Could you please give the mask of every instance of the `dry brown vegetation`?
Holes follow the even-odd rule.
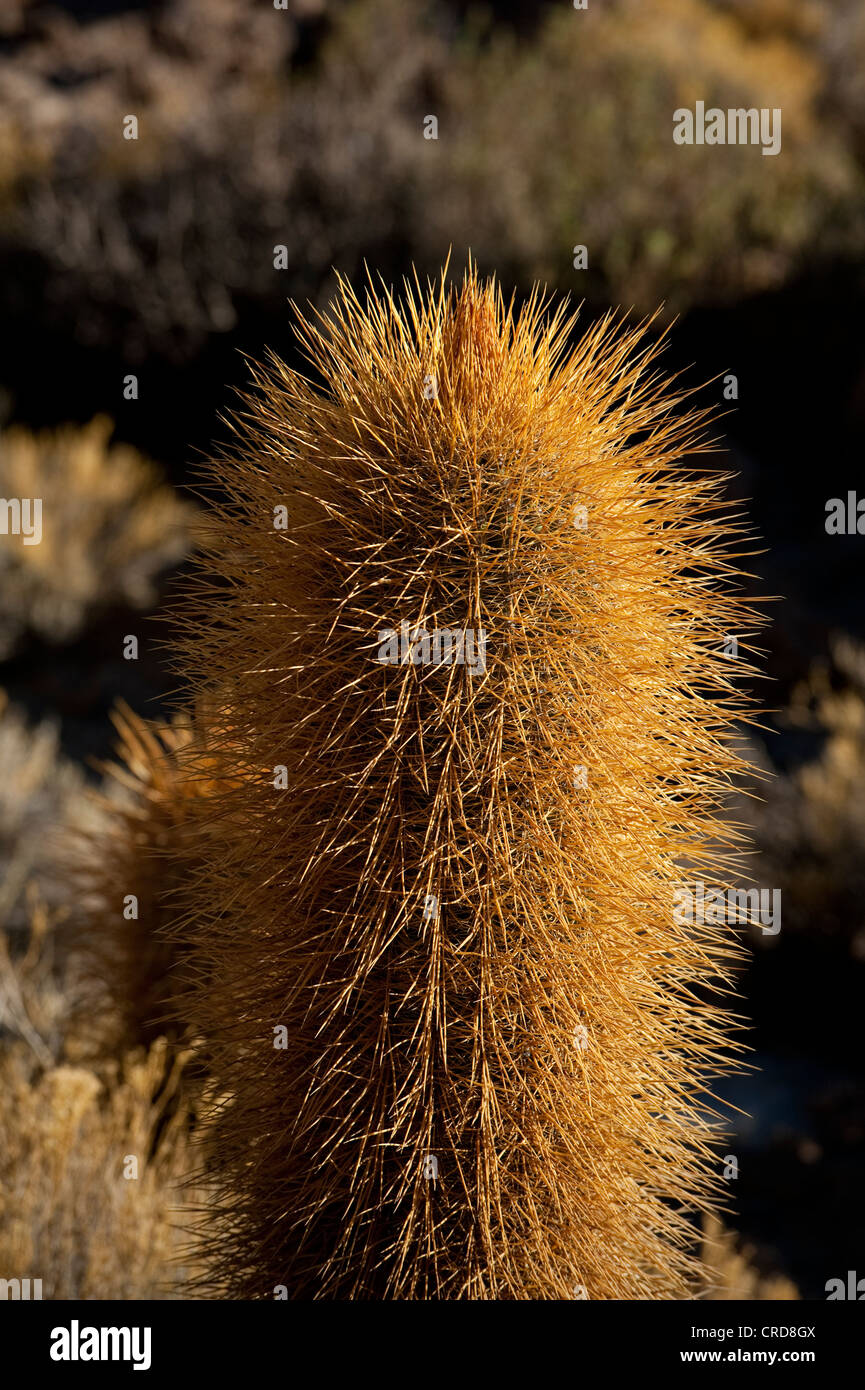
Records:
[[[114,428],[109,418],[100,415],[85,426],[69,425],[35,434],[17,425],[0,432],[0,493],[5,498],[39,498],[42,502],[42,536],[40,544],[29,545],[10,535],[0,547],[0,657],[8,657],[28,631],[50,641],[65,641],[77,635],[96,611],[112,603],[143,609],[156,601],[156,578],[188,553],[194,508],[166,483],[159,469],[127,444],[109,442]]]
[[[702,1277],[703,1285],[697,1296],[712,1301],[785,1301],[798,1300],[799,1294],[794,1284],[782,1275],[761,1273],[754,1263],[755,1253],[751,1247],[742,1245],[731,1231],[725,1228],[719,1217],[715,1213],[704,1216],[701,1255],[703,1264]]]
[[[817,933],[828,945],[859,961],[865,958],[865,704],[865,651],[848,639],[837,637],[827,658],[814,663],[808,678],[797,686],[785,716],[787,727],[823,736],[820,751],[790,775],[773,777],[762,790],[762,801],[754,804],[752,818],[762,877],[783,887],[787,928],[799,934]]]
[[[0,715],[0,744],[6,751],[4,788],[9,844],[4,849],[0,935],[0,1267],[5,1278],[41,1279],[43,1298],[158,1298],[180,1294],[192,1277],[185,1253],[191,1206],[202,1195],[185,1186],[191,1172],[190,1141],[197,1089],[186,1081],[187,1055],[162,1037],[143,1047],[126,1047],[118,1022],[134,1004],[119,994],[84,1026],[77,984],[81,972],[65,930],[81,905],[60,869],[63,842],[74,826],[76,841],[95,806],[78,773],[58,753],[55,733],[46,726],[30,731],[18,712],[5,708]],[[102,818],[103,854],[117,849],[117,830]],[[42,845],[38,858],[27,851]]]
[[[190,1170],[187,1109],[171,1106],[183,1062],[166,1072],[166,1044],[160,1041],[149,1050],[132,1053],[103,1074],[87,1066],[62,1063],[35,1071],[32,1052],[23,1045],[0,1054],[0,1110],[0,1265],[8,1277],[41,1279],[45,1299],[147,1299],[181,1294],[191,1271],[182,1261],[189,1215],[183,1208],[190,1195],[180,1187]]]
[[[32,729],[22,712],[10,706],[6,693],[0,690],[0,763],[4,771],[0,784],[0,928],[13,932],[27,932],[36,899],[59,909],[63,901],[63,886],[58,882],[52,861],[54,838],[75,814],[84,785],[81,770],[60,755],[57,725],[45,720]]]
[[[44,299],[56,321],[74,312],[79,339],[114,344],[121,333],[128,360],[151,345],[170,355],[186,355],[208,334],[233,327],[239,299],[329,294],[333,264],[352,275],[366,258],[393,261],[393,246],[411,245],[421,263],[436,265],[449,244],[519,282],[573,287],[572,246],[589,247],[589,268],[578,287],[610,302],[651,310],[662,300],[675,309],[778,286],[819,259],[857,249],[863,232],[863,95],[857,60],[865,32],[857,4],[715,4],[708,0],[622,0],[577,14],[565,5],[540,17],[530,44],[514,38],[506,25],[468,26],[455,44],[447,7],[416,0],[368,0],[319,7],[329,23],[309,68],[292,65],[306,8],[281,13],[248,0],[179,0],[159,15],[127,14],[82,26],[47,15],[13,56],[0,62],[0,236],[11,251],[23,246],[43,259]],[[710,105],[783,109],[783,158],[770,159],[748,146],[705,152],[672,144],[672,112],[699,99]],[[121,138],[125,113],[139,118],[139,140]],[[422,138],[427,113],[439,117],[438,141]],[[274,271],[275,245],[287,246],[288,272]]]

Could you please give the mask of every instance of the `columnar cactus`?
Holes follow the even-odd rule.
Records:
[[[181,925],[199,979],[184,1004],[222,1097],[210,1131],[219,1196],[209,1222],[210,1270],[227,1296],[310,1298],[666,1298],[686,1296],[695,1275],[689,1212],[710,1205],[716,1165],[704,1079],[737,1049],[717,996],[728,981],[736,940],[727,927],[675,920],[672,898],[684,864],[710,878],[724,869],[738,837],[721,816],[724,793],[739,766],[732,728],[744,705],[731,683],[724,638],[747,627],[718,477],[681,460],[705,449],[703,420],[653,368],[659,346],[647,330],[603,318],[570,347],[573,321],[534,294],[519,313],[471,269],[460,287],[408,285],[402,302],[383,289],[362,299],[344,282],[329,315],[297,319],[318,383],[275,360],[257,367],[230,455],[222,458],[204,581],[190,597],[182,664],[195,689],[227,691],[208,751],[231,790],[201,818],[196,856],[205,867],[189,886]]]

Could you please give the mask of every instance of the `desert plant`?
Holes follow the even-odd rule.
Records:
[[[797,1301],[800,1295],[795,1285],[783,1275],[775,1272],[762,1273],[755,1263],[755,1251],[747,1244],[742,1246],[731,1231],[725,1228],[717,1213],[704,1215],[702,1226],[703,1237],[702,1248],[704,1287],[701,1296],[710,1301]]]
[[[188,552],[194,506],[181,498],[164,479],[159,469],[129,445],[109,443],[114,427],[108,418],[100,415],[84,426],[70,425],[36,434],[19,425],[0,433],[0,489],[4,498],[41,500],[41,534],[37,544],[25,544],[23,537],[6,535],[0,548],[0,657],[8,656],[25,632],[31,631],[46,639],[59,642],[75,636],[93,613],[113,601],[142,609],[156,600],[155,578]]]
[[[762,799],[752,803],[751,818],[762,878],[780,885],[788,906],[785,919],[789,932],[800,939],[807,938],[846,961],[865,959],[865,936],[863,856],[865,832],[865,650],[840,633],[831,639],[829,655],[815,661],[806,679],[796,684],[781,726],[819,737],[821,743],[817,755],[788,773],[774,775],[764,788]]]
[[[61,753],[59,730],[55,722],[46,719],[31,727],[24,712],[9,703],[6,693],[0,689],[0,761],[4,770],[0,794],[0,927],[18,938],[27,932],[32,913],[27,901],[35,896],[52,909],[61,910],[64,896],[53,859],[53,843],[68,822],[80,814],[85,783],[80,770]]]
[[[176,916],[175,896],[179,880],[196,874],[197,865],[181,853],[194,803],[203,798],[212,807],[221,790],[208,776],[205,719],[181,713],[169,723],[141,719],[121,701],[111,718],[119,736],[115,760],[103,765],[104,783],[86,794],[88,816],[80,813],[69,827],[61,851],[68,885],[71,951],[75,975],[76,1029],[89,1036],[97,1056],[115,1055],[166,1036],[177,1046],[185,1029],[171,1001],[181,992],[185,953],[177,930],[169,939],[165,928]]]
[[[41,1280],[44,1298],[157,1298],[179,1294],[193,1273],[184,1261],[185,1229],[193,1218],[192,1207],[205,1193],[190,1191],[190,1131],[196,1120],[195,1102],[184,1075],[188,1054],[161,1037],[150,1045],[88,1060],[93,1038],[76,1028],[78,1005],[68,951],[57,940],[66,932],[62,913],[52,914],[39,901],[31,913],[24,949],[14,947],[0,927],[0,1265],[8,1278]]]
[[[191,1274],[189,1268],[177,1263],[184,1246],[183,1184],[190,1172],[187,1110],[171,1106],[182,1072],[182,1054],[169,1066],[165,1039],[123,1058],[109,1078],[81,1064],[34,1069],[32,1051],[22,1044],[0,1053],[0,1259],[8,1277],[42,1279],[44,1298],[161,1298],[178,1294]]]
[[[182,666],[194,689],[230,691],[230,714],[210,729],[210,757],[232,788],[219,818],[201,817],[198,852],[203,869],[184,897],[194,980],[185,1005],[223,1101],[211,1120],[218,1199],[209,1212],[209,1273],[232,1296],[514,1298],[680,1297],[699,1274],[686,1210],[710,1203],[713,1180],[706,1072],[734,1062],[727,1013],[718,1005],[737,946],[728,926],[676,923],[671,902],[683,861],[717,876],[735,856],[738,834],[718,813],[739,761],[728,734],[745,703],[731,685],[723,638],[753,621],[735,591],[739,522],[724,505],[718,476],[681,458],[707,450],[703,419],[654,368],[660,342],[608,315],[568,348],[573,322],[536,292],[519,312],[472,271],[458,288],[409,286],[401,304],[385,288],[363,303],[345,282],[329,316],[299,320],[298,334],[326,391],[274,360],[256,368],[233,450],[214,469],[219,488],[200,588],[190,596]]]
[[[428,0],[352,0],[328,8],[327,40],[313,43],[314,63],[293,70],[303,6],[292,16],[248,0],[179,0],[170,6],[77,24],[49,16],[0,63],[0,240],[25,273],[0,288],[12,313],[123,351],[128,361],[152,348],[171,356],[193,355],[207,334],[231,329],[251,298],[281,310],[285,294],[325,296],[334,264],[351,273],[367,255],[401,266],[408,255],[433,266],[450,243],[520,277],[574,284],[572,246],[586,243],[590,260],[579,290],[646,307],[663,300],[680,308],[778,286],[820,260],[858,249],[862,234],[862,180],[851,139],[860,111],[855,4],[830,47],[815,34],[804,3],[760,4],[764,22],[754,25],[755,0],[722,8],[708,0],[623,0],[576,16],[571,6],[548,6],[527,42],[498,22],[485,34]],[[673,145],[672,112],[700,98],[710,106],[783,107],[783,158],[763,160],[753,148],[689,149]],[[140,139],[122,140],[120,106],[140,115]],[[423,140],[423,117],[431,111],[440,119],[440,139]],[[274,245],[286,246],[286,270],[274,271]],[[833,94],[842,111],[828,120],[823,105]],[[135,84],[129,87],[129,53],[135,54]]]

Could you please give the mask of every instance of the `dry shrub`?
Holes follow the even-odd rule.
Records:
[[[823,33],[832,10],[839,8],[833,1],[827,5],[826,0],[713,0],[716,9],[733,16],[746,34],[763,40],[780,37],[789,38],[801,43],[813,45]]]
[[[746,34],[764,39],[781,36],[789,37],[810,53],[821,74],[821,114],[825,123],[842,129],[860,163],[865,162],[865,12],[859,0],[723,0],[723,7],[733,13]]]
[[[162,1041],[125,1057],[110,1075],[100,1075],[85,1066],[61,1064],[34,1072],[32,1051],[21,1044],[0,1054],[0,1265],[6,1278],[41,1278],[45,1299],[146,1299],[170,1296],[191,1276],[188,1266],[176,1263],[183,1246],[181,1185],[189,1173],[186,1108],[170,1108],[182,1069],[182,1057],[171,1068],[166,1065],[167,1043]],[[137,1159],[137,1178],[123,1175],[132,1171],[129,1159]]]
[[[829,661],[816,662],[808,678],[795,688],[786,718],[790,728],[823,735],[821,753],[791,774],[774,777],[754,811],[754,837],[760,851],[762,877],[783,887],[785,931],[816,934],[846,955],[865,959],[865,707],[865,651],[847,638],[834,638]]]
[[[748,37],[734,18],[699,0],[663,0],[649,7],[637,0],[622,0],[613,11],[598,6],[577,17],[564,7],[550,18],[532,45],[500,32],[482,59],[461,57],[448,68],[441,152],[435,165],[436,195],[429,200],[428,215],[443,241],[468,239],[480,258],[516,273],[573,285],[572,246],[588,247],[589,271],[579,282],[613,300],[647,309],[664,299],[670,309],[775,287],[813,258],[814,244],[853,247],[862,180],[839,133],[819,120],[822,69],[810,46],[777,33]],[[673,112],[700,99],[710,108],[783,108],[782,155],[772,159],[750,145],[713,148],[675,146],[672,136]]]
[[[40,1067],[51,1067],[63,1051],[68,999],[64,986],[62,968],[55,958],[53,931],[55,923],[42,904],[34,902],[24,951],[5,929],[0,928],[0,1051],[3,1055],[19,1043],[24,1044]]]
[[[199,343],[206,332],[226,330],[234,324],[233,292],[247,293],[272,283],[273,226],[286,222],[286,181],[293,170],[297,131],[282,131],[287,59],[298,38],[294,16],[250,0],[179,0],[155,13],[122,14],[83,25],[48,13],[10,60],[0,60],[0,99],[7,127],[22,144],[48,150],[48,161],[37,160],[16,204],[7,208],[4,229],[8,244],[44,256],[44,286],[54,319],[65,318],[81,340],[115,344],[122,330],[127,361],[155,341],[171,356]],[[123,114],[136,113],[141,126],[136,142],[122,139]],[[54,80],[72,71],[79,79],[71,84]],[[261,258],[250,251],[260,242]]]
[[[249,1],[181,0],[156,15],[127,15],[82,26],[49,22],[0,69],[7,145],[32,149],[32,170],[22,186],[14,157],[7,181],[19,191],[2,216],[6,246],[41,257],[32,311],[65,320],[82,340],[123,344],[127,359],[150,348],[179,357],[195,351],[205,334],[233,327],[239,302],[322,295],[333,265],[352,275],[364,257],[388,264],[407,256],[434,266],[450,244],[528,282],[538,277],[571,288],[573,245],[587,244],[590,264],[580,288],[619,303],[677,308],[779,285],[815,259],[859,248],[863,226],[862,172],[853,147],[861,93],[844,53],[856,14],[833,42],[780,13],[756,31],[742,7],[725,11],[707,0],[623,0],[578,14],[564,5],[540,21],[528,43],[498,24],[486,36],[456,25],[446,7],[417,0],[372,0],[327,7],[331,25],[311,67],[291,68],[302,8],[292,16]],[[699,99],[722,106],[783,108],[783,153],[769,159],[754,147],[682,148],[672,142],[672,112]],[[139,140],[122,140],[121,113],[139,115]],[[439,140],[423,139],[424,115],[439,116]],[[287,246],[289,271],[273,270],[275,245]],[[80,79],[64,86],[50,79],[71,71]]]
[[[38,905],[31,915],[26,942],[12,945],[5,931],[0,931],[0,1233],[0,1268],[8,1279],[41,1279],[44,1299],[124,1299],[172,1297],[182,1289],[201,1272],[189,1265],[186,1252],[193,1205],[203,1199],[202,1190],[191,1187],[190,1134],[196,1120],[196,1105],[185,1075],[188,1055],[161,1037],[150,1046],[110,1055],[107,1028],[98,1060],[92,1061],[92,1028],[84,1032],[76,1024],[77,1004],[68,948],[59,949],[64,922]]]
[[[754,1263],[756,1252],[749,1246],[741,1247],[734,1233],[726,1229],[718,1216],[713,1213],[705,1216],[703,1222],[702,1258],[704,1267],[702,1287],[698,1295],[709,1301],[789,1301],[800,1299],[795,1285],[783,1275],[761,1273]]]
[[[11,534],[0,537],[0,657],[7,657],[27,631],[51,641],[63,641],[75,636],[94,612],[114,602],[144,609],[156,600],[156,576],[187,554],[194,508],[176,494],[155,466],[126,444],[108,444],[114,427],[108,417],[98,416],[85,426],[70,425],[36,434],[16,425],[0,434],[0,491],[4,498],[42,498],[42,538],[39,544],[24,544],[23,537]]]
[[[835,0],[828,6],[822,33],[821,54],[827,72],[826,95],[827,112],[850,128],[859,162],[865,163],[865,13],[858,0]]]
[[[187,1057],[174,1039],[156,1038],[146,1047],[130,1049],[116,1020],[133,1002],[100,999],[85,1028],[80,968],[69,933],[81,914],[80,886],[69,858],[70,826],[80,842],[85,826],[93,852],[100,835],[103,856],[118,853],[119,837],[77,770],[58,754],[56,730],[45,724],[33,729],[3,700],[0,733],[4,775],[0,806],[0,1116],[0,1270],[5,1278],[41,1278],[44,1298],[149,1298],[170,1295],[191,1279],[190,1267],[180,1258],[190,1215],[186,1206],[201,1195],[183,1188],[190,1174],[189,1133],[195,1122],[195,1091],[186,1074]],[[138,1179],[122,1176],[128,1155],[138,1159]],[[129,742],[136,727],[130,716]]]
[[[53,862],[54,839],[79,809],[85,780],[77,767],[61,755],[58,727],[48,720],[30,728],[24,713],[9,704],[6,694],[0,690],[0,764],[4,769],[0,785],[0,928],[16,933],[27,929],[31,907],[37,900],[53,908],[62,908],[64,891]]]
[[[686,1211],[709,1206],[717,1181],[705,1072],[732,1065],[731,1022],[719,999],[739,949],[726,926],[676,924],[671,906],[682,858],[714,878],[736,862],[737,834],[718,813],[739,763],[730,728],[746,705],[731,684],[723,637],[754,622],[734,590],[742,526],[724,507],[718,476],[696,467],[704,422],[656,372],[657,342],[605,318],[570,350],[563,310],[548,320],[537,295],[519,316],[472,273],[458,289],[416,287],[400,305],[384,290],[364,307],[347,284],[323,322],[301,320],[299,334],[327,394],[277,360],[257,370],[233,451],[213,467],[218,494],[200,591],[190,599],[183,667],[195,690],[227,690],[232,714],[210,732],[215,771],[237,779],[221,817],[200,823],[201,873],[185,895],[193,980],[186,1008],[223,1101],[213,1118],[212,1170],[220,1195],[207,1214],[208,1269],[223,1294],[268,1298],[282,1284],[290,1297],[567,1298],[581,1285],[591,1298],[684,1297],[698,1273]],[[485,669],[377,660],[384,629],[487,633]]]

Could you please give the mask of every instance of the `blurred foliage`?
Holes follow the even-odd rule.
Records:
[[[176,357],[191,354],[208,333],[232,328],[242,303],[320,295],[334,264],[351,275],[365,258],[383,268],[439,262],[448,245],[523,283],[536,279],[645,310],[666,299],[670,310],[777,286],[808,263],[858,249],[865,221],[863,167],[865,21],[860,5],[731,0],[620,0],[579,13],[566,6],[544,12],[529,39],[475,11],[461,24],[442,0],[360,0],[277,11],[248,0],[176,0],[165,8],[81,24],[46,12],[0,63],[0,240],[8,253],[24,256],[43,306],[71,322],[83,342],[122,342],[127,357],[153,349]],[[783,108],[782,151],[769,158],[755,146],[683,147],[672,143],[672,112],[699,99],[710,105]],[[589,272],[574,276],[572,246],[588,246]],[[139,119],[139,140],[122,139],[124,115]],[[303,45],[309,13],[320,14],[314,45]],[[424,116],[438,116],[439,139],[423,139]],[[273,269],[276,245],[287,247],[287,271]],[[20,282],[7,290],[21,306],[28,292]]]
[[[159,470],[127,444],[109,444],[114,424],[102,415],[85,426],[68,426],[35,434],[17,425],[0,434],[0,493],[5,498],[42,498],[42,540],[30,546],[14,534],[0,537],[0,660],[9,656],[27,631],[55,643],[75,637],[95,611],[117,603],[141,610],[156,602],[156,576],[183,558],[190,548],[190,526],[196,509],[165,483]]]
[[[24,890],[23,922],[0,921],[0,1267],[7,1278],[43,1280],[42,1298],[162,1298],[183,1287],[193,1273],[183,1257],[187,1204],[201,1200],[201,1189],[182,1189],[192,1171],[191,1134],[196,1118],[195,1099],[185,1080],[187,1054],[159,1037],[147,1047],[115,1049],[112,1014],[91,1020],[84,1030],[76,984],[81,975],[63,933],[75,900],[68,890],[52,905],[45,890],[54,869],[20,851],[4,866],[1,892],[7,895],[10,871]],[[4,782],[4,798],[10,807],[17,801],[20,839],[33,846],[78,828],[89,801],[80,792],[77,773],[57,757],[51,734],[44,727],[29,734],[17,712],[6,708],[0,717],[0,754],[11,774]],[[137,1159],[137,1176],[129,1176],[128,1157]]]
[[[785,1301],[798,1300],[799,1294],[794,1284],[784,1276],[772,1273],[761,1273],[755,1263],[755,1252],[749,1245],[742,1246],[733,1232],[727,1229],[716,1214],[704,1217],[701,1257],[703,1264],[705,1284],[699,1296],[708,1301]]]
[[[482,61],[471,57],[449,70],[447,86],[456,130],[471,134],[458,142],[462,213],[454,219],[447,197],[438,201],[441,234],[468,217],[468,199],[478,206],[472,243],[482,258],[513,257],[513,273],[564,283],[572,244],[585,244],[605,295],[644,310],[665,299],[671,308],[777,286],[814,254],[851,245],[860,221],[861,176],[839,131],[820,119],[816,107],[824,71],[810,47],[786,35],[747,36],[735,17],[702,0],[658,0],[653,6],[622,0],[612,9],[592,7],[578,21],[564,10],[552,16],[533,45],[521,45],[508,34],[497,36]],[[765,158],[756,146],[676,146],[672,139],[672,112],[701,100],[709,107],[782,108],[782,152]]]
[[[796,687],[785,721],[788,728],[822,736],[821,753],[789,775],[777,775],[760,792],[765,801],[754,803],[754,836],[760,854],[761,878],[783,888],[785,930],[816,934],[856,960],[865,960],[865,649],[840,636],[832,644],[830,660],[816,663],[807,679]]]
[[[46,721],[31,729],[21,711],[9,706],[6,694],[0,690],[0,764],[4,770],[0,785],[0,929],[19,933],[26,925],[33,911],[53,910],[63,902],[63,890],[53,869],[54,837],[62,834],[65,825],[78,814],[85,781],[81,769],[61,756],[57,724]],[[0,999],[0,1034],[8,1020]]]
[[[178,1081],[179,1067],[165,1076],[165,1042],[158,1042],[147,1052],[139,1050],[120,1061],[108,1076],[84,1066],[64,1064],[34,1069],[32,1051],[24,1045],[0,1052],[0,1265],[8,1277],[42,1279],[45,1299],[144,1299],[170,1296],[189,1273],[175,1262],[184,1238],[178,1219],[179,1185],[189,1172],[189,1146],[185,1113],[167,1110]],[[137,1176],[125,1176],[130,1156],[138,1160]]]

